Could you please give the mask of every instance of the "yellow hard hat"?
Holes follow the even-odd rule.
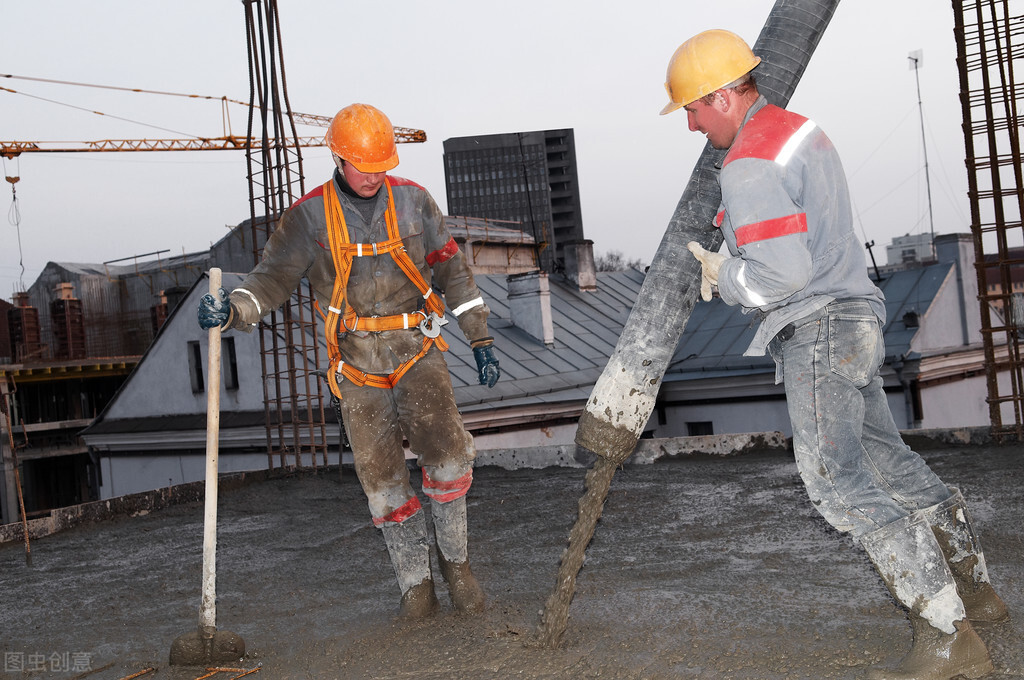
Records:
[[[665,86],[671,100],[661,111],[661,116],[674,111],[735,81],[758,65],[761,61],[742,38],[727,30],[715,29],[700,33],[680,45],[673,55],[668,66]]]
[[[387,172],[398,165],[398,157],[393,126],[387,116],[373,106],[357,103],[344,108],[337,113],[332,120],[325,136],[325,141],[331,151],[363,173]]]

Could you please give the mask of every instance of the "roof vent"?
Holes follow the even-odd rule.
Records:
[[[906,328],[919,328],[919,316],[917,312],[913,310],[910,310],[903,315],[902,319],[904,324]]]

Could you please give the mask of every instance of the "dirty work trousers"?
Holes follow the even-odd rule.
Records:
[[[884,358],[884,343],[880,324],[866,301],[838,299],[808,318],[786,327],[768,346],[777,366],[776,382],[784,381],[793,434],[796,463],[813,505],[832,526],[857,538],[924,508],[941,503],[953,494],[920,457],[903,442],[888,405],[879,371]]]
[[[365,494],[375,525],[381,526],[400,522],[416,514],[422,507],[411,485],[403,444],[405,438],[423,471],[423,489],[425,494],[441,502],[448,502],[465,495],[472,483],[472,464],[476,454],[473,439],[465,429],[456,405],[447,365],[441,353],[435,346],[405,374],[392,389],[358,386],[345,379],[340,381],[342,419],[352,448],[356,473]]]

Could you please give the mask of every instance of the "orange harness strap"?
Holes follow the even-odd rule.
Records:
[[[423,338],[423,345],[419,353],[403,363],[390,375],[369,374],[343,362],[337,342],[339,321],[345,330],[373,332],[414,328],[418,326],[420,318],[427,319],[431,313],[443,317],[444,304],[428,285],[406,252],[398,229],[397,216],[389,177],[385,177],[385,184],[388,195],[386,218],[388,241],[366,244],[349,242],[345,219],[331,179],[323,185],[323,191],[327,230],[336,273],[331,302],[326,315],[318,308],[325,321],[326,342],[329,356],[329,376],[339,374],[359,386],[368,385],[384,389],[391,389],[404,374],[436,344],[441,351],[447,351],[448,345],[440,336]],[[389,254],[424,296],[424,309],[413,313],[379,317],[358,317],[355,312],[344,300],[353,257],[376,256]],[[332,393],[340,399],[340,388],[335,380],[327,380]]]

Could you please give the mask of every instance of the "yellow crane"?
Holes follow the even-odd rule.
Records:
[[[125,152],[158,151],[193,151],[261,149],[262,139],[249,140],[244,136],[231,134],[227,107],[229,103],[249,106],[246,102],[227,98],[167,92],[36,78],[9,74],[0,74],[0,78],[8,78],[77,86],[221,101],[226,129],[222,136],[151,139],[110,139],[87,141],[0,141],[0,157],[13,158],[23,153]],[[428,140],[424,130],[396,126],[394,130],[396,143],[419,143]],[[318,127],[327,127],[331,120],[330,116],[292,112],[294,123]],[[321,147],[326,145],[323,136],[307,136],[288,139],[285,144],[290,147]],[[42,99],[7,87],[0,87],[0,91]],[[95,111],[90,112],[105,115]]]

